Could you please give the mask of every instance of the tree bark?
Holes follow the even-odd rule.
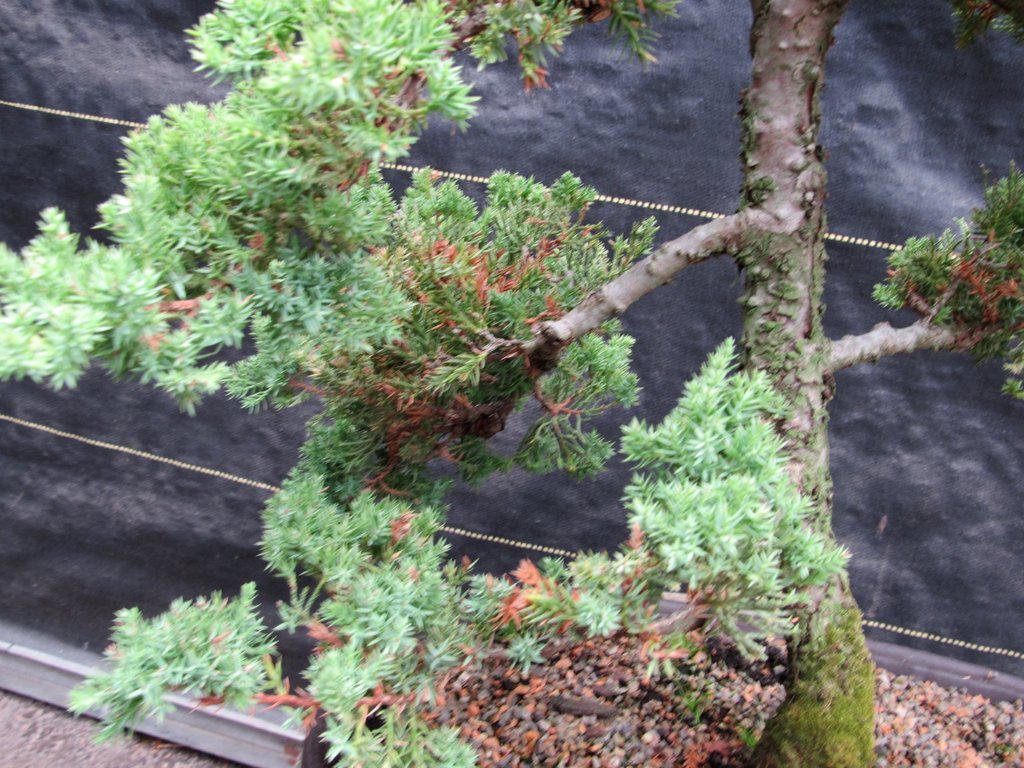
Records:
[[[791,417],[780,426],[791,456],[790,473],[815,506],[814,527],[831,535],[832,490],[829,471],[827,405],[833,389],[828,363],[830,346],[822,328],[822,296],[826,255],[823,242],[825,185],[824,152],[818,143],[820,95],[824,84],[824,63],[834,27],[844,12],[847,0],[752,0],[754,16],[751,38],[753,76],[742,102],[743,205],[762,209],[777,223],[741,252],[738,259],[744,270],[744,349],[748,368],[766,371],[791,404]],[[867,768],[873,764],[873,671],[861,628],[859,614],[845,579],[838,579],[814,596],[792,644],[786,703],[768,725],[756,752],[755,763],[763,768]]]
[[[606,321],[621,314],[633,303],[654,289],[669,282],[682,269],[719,254],[737,254],[750,234],[771,223],[768,217],[761,211],[749,209],[730,216],[725,216],[695,227],[677,238],[661,245],[653,253],[630,266],[623,274],[605,284],[560,318],[538,325],[534,337],[523,345],[532,365],[541,370],[548,370],[553,366],[561,352],[571,341],[596,330]]]
[[[832,342],[828,365],[832,373],[863,362],[874,362],[885,356],[912,352],[925,349],[938,350],[955,350],[965,345],[968,338],[948,328],[934,325],[925,318],[911,325],[896,329],[888,323],[880,323],[869,331],[862,334],[845,336]]]

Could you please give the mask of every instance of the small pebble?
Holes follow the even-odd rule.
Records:
[[[551,642],[543,651],[548,664],[521,678],[500,655],[448,682],[448,704],[426,714],[429,721],[461,727],[463,738],[480,749],[480,768],[625,768],[629,766],[715,768],[737,768],[748,764],[751,747],[784,697],[785,651],[777,645],[769,646],[765,663],[748,665],[730,648],[714,643],[679,668],[678,676],[647,679],[648,661],[637,638],[619,637],[570,643],[567,639]],[[876,717],[878,768],[1024,768],[1024,704],[999,704],[952,689],[879,671],[877,676]],[[608,716],[568,712],[547,705],[561,696],[561,701],[583,699],[608,707]]]

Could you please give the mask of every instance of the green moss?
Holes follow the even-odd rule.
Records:
[[[750,205],[756,206],[762,203],[775,191],[776,187],[775,183],[769,176],[760,176],[752,181],[748,181],[745,185],[742,196],[743,200],[743,207]]]
[[[875,764],[873,743],[874,721],[874,673],[861,628],[860,610],[837,603],[834,610],[826,609],[818,621],[828,621],[819,633],[812,630],[809,638],[794,656],[792,679],[785,705],[768,724],[756,751],[754,764],[760,768],[869,768]]]

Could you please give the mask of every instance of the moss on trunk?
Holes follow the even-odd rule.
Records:
[[[785,704],[768,724],[755,755],[755,765],[759,768],[861,768],[874,765],[873,732],[874,670],[861,629],[861,614],[845,586],[837,584],[838,598],[827,599],[811,619],[813,625],[794,646]]]
[[[786,439],[791,458],[791,474],[816,507],[815,526],[831,534],[832,497],[827,432],[827,405],[833,390],[826,363],[828,344],[822,325],[826,253],[823,242],[825,186],[824,151],[818,143],[820,123],[819,103],[824,84],[824,63],[834,27],[844,12],[847,0],[755,0],[751,42],[754,77],[743,99],[742,118],[743,204],[769,213],[776,224],[771,231],[748,243],[738,258],[745,271],[743,340],[748,367],[766,372],[791,404],[791,416],[778,427]],[[873,670],[862,632],[859,612],[845,581],[838,581],[814,596],[793,645],[786,703],[767,728],[756,754],[761,768],[870,768],[873,764]]]

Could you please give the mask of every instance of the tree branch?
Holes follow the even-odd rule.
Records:
[[[486,9],[482,3],[470,9],[466,15],[451,27],[456,38],[451,48],[455,51],[461,50],[467,46],[473,38],[480,34],[486,27],[487,20]]]
[[[950,329],[935,325],[924,318],[907,327],[895,328],[887,322],[878,324],[868,332],[857,335],[848,335],[831,343],[828,369],[834,372],[860,363],[877,361],[880,357],[929,349],[934,350],[955,350],[965,348],[969,343],[963,336]]]
[[[562,349],[573,340],[597,329],[606,321],[621,314],[632,304],[657,287],[667,283],[682,269],[721,253],[735,253],[740,249],[745,235],[757,228],[770,225],[770,217],[756,209],[748,208],[730,216],[726,216],[696,227],[680,237],[663,244],[649,256],[636,262],[622,274],[592,293],[573,309],[558,319],[546,322],[537,327],[534,338],[524,345],[532,366],[547,371],[554,365]]]
[[[650,629],[662,636],[675,633],[685,633],[704,626],[710,617],[708,606],[698,600],[693,600],[690,594],[677,592],[664,592],[658,608],[660,618],[651,624]]]

